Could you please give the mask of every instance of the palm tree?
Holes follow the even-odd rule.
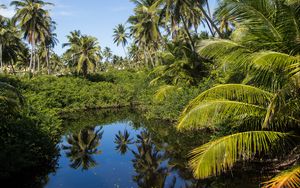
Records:
[[[164,22],[171,25],[169,30],[172,34],[173,38],[176,38],[176,34],[177,35],[182,24],[183,29],[188,38],[188,40],[191,46],[193,51],[195,51],[195,41],[194,41],[190,30],[193,26],[196,31],[199,26],[201,22],[202,13],[201,13],[200,9],[196,6],[196,2],[194,1],[178,0],[165,0],[163,4],[164,7],[162,9],[161,19],[164,19]]]
[[[161,35],[159,27],[160,21],[160,17],[159,15],[160,11],[159,7],[161,6],[161,0],[158,1],[154,0],[132,0],[132,2],[136,4],[134,11],[134,15],[129,18],[128,21],[131,24],[130,29],[130,35],[134,38],[134,43],[138,44],[139,47],[143,49],[144,56],[147,64],[148,64],[148,59],[150,59],[152,67],[156,66],[155,65],[154,58],[156,56],[155,51],[159,48],[159,44],[161,40]]]
[[[22,52],[22,51],[25,47],[20,38],[20,33],[14,25],[12,21],[8,18],[0,17],[0,63],[1,69],[0,71],[3,72],[4,70],[4,63],[6,63],[10,65],[14,72],[13,64],[17,61]]]
[[[35,67],[35,59],[34,55],[36,48],[37,43],[41,41],[43,36],[47,36],[49,33],[49,23],[48,25],[49,17],[49,12],[43,8],[47,5],[53,5],[50,3],[48,3],[41,0],[21,0],[19,1],[12,1],[10,5],[15,6],[16,12],[16,13],[13,18],[14,21],[18,23],[21,29],[24,33],[24,37],[31,45],[31,55],[29,69],[30,73]],[[29,19],[24,19],[24,18],[28,18]]]
[[[266,49],[289,54],[299,54],[300,50],[299,46],[299,30],[300,18],[299,3],[292,3],[292,1],[284,0],[285,1],[267,0],[262,1],[258,0],[247,0],[243,1],[233,0],[223,0],[220,6],[217,10],[216,16],[219,22],[222,22],[222,19],[225,18],[236,27],[231,37],[234,40],[239,40],[241,44],[251,47],[254,50],[266,50]]]
[[[103,51],[102,52],[103,58],[104,56],[106,60],[104,61],[108,62],[109,62],[109,61],[112,57],[112,52],[110,48],[109,47],[105,47]]]
[[[126,46],[128,42],[127,39],[129,38],[129,34],[127,32],[126,34],[126,29],[124,25],[123,24],[119,24],[114,30],[113,32],[115,33],[113,34],[114,40],[113,38],[115,44],[116,43],[118,47],[121,43],[123,48],[123,49],[126,56],[127,56],[127,51],[126,53],[125,46]]]
[[[84,128],[86,129],[80,130],[78,134],[73,134],[67,137],[67,141],[69,145],[65,146],[63,146],[63,149],[67,151],[66,154],[69,159],[70,157],[70,161],[72,162],[70,166],[75,169],[82,167],[82,170],[87,170],[96,166],[97,164],[95,160],[94,160],[92,156],[96,154],[100,154],[102,152],[101,151],[97,149],[100,143],[103,133],[102,128],[96,131],[92,128]]]
[[[232,41],[220,40],[206,41],[198,52],[201,54],[213,58],[218,62],[229,62],[247,74],[243,84],[225,84],[214,87],[202,93],[189,104],[182,113],[181,117],[178,124],[178,129],[195,128],[205,128],[203,127],[217,128],[225,123],[237,127],[243,128],[244,132],[237,132],[214,140],[192,151],[190,164],[193,169],[195,177],[200,178],[206,178],[214,175],[218,175],[232,168],[236,162],[243,160],[249,160],[254,158],[271,152],[279,148],[280,151],[287,152],[291,149],[282,144],[283,142],[290,143],[292,135],[288,132],[295,127],[299,127],[300,117],[298,111],[300,105],[299,101],[300,79],[299,67],[300,62],[298,57],[278,52],[268,51],[253,52],[249,50],[249,47],[245,47]]]
[[[100,60],[100,47],[98,42],[96,38],[94,37],[89,36],[85,35],[81,35],[80,33],[75,31],[76,32],[72,33],[69,39],[69,43],[64,44],[63,46],[69,46],[71,47],[67,50],[66,55],[71,54],[71,60],[72,62],[77,64],[77,70],[78,72],[82,72],[84,77],[87,77],[88,71],[89,69],[93,71],[95,70],[96,63],[97,64]]]

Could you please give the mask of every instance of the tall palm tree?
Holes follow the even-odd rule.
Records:
[[[161,19],[164,19],[164,22],[171,25],[170,31],[173,37],[174,38],[175,38],[179,31],[178,31],[182,26],[188,38],[193,50],[195,50],[195,41],[194,41],[190,30],[193,26],[196,31],[199,26],[201,22],[202,14],[195,1],[177,0],[166,0],[163,2],[163,6],[161,14]]]
[[[97,165],[95,161],[92,156],[96,154],[100,154],[102,152],[96,148],[100,145],[100,141],[102,137],[103,133],[102,128],[96,131],[92,128],[86,128],[84,129],[79,131],[79,133],[68,136],[67,139],[68,145],[62,147],[65,151],[66,149],[66,154],[68,158],[70,158],[71,162],[72,162],[70,166],[75,169],[82,167],[82,170],[87,170],[96,166]]]
[[[118,24],[120,25],[117,25],[113,32],[114,32],[113,37],[114,43],[116,43],[118,47],[121,43],[123,48],[123,49],[126,56],[127,56],[127,51],[126,53],[125,46],[127,45],[128,41],[127,41],[129,37],[129,35],[130,34],[126,33],[126,29],[124,25],[122,24]]]
[[[31,45],[31,55],[29,69],[30,73],[34,68],[35,64],[35,59],[34,55],[36,48],[37,43],[41,41],[43,37],[41,36],[45,36],[49,34],[49,26],[48,22],[49,18],[49,12],[43,8],[48,5],[53,5],[50,3],[48,3],[41,0],[22,0],[18,1],[12,1],[10,5],[15,6],[16,12],[16,13],[13,18],[14,21],[17,22],[21,29],[24,33],[24,37]]]
[[[102,52],[103,57],[105,57],[105,61],[108,62],[109,62],[109,61],[112,57],[112,52],[110,48],[109,47],[105,47],[103,51]]]
[[[128,21],[131,25],[130,28],[131,37],[133,37],[134,41],[139,47],[143,49],[144,56],[147,64],[149,59],[153,68],[155,66],[154,57],[156,57],[155,51],[159,48],[159,44],[161,41],[161,35],[159,27],[160,21],[160,12],[161,0],[155,1],[157,0],[131,0],[136,6],[134,10],[134,15],[129,18]]]
[[[100,61],[100,47],[98,42],[96,38],[94,37],[89,36],[85,35],[78,35],[79,33],[78,32],[74,32],[73,34],[72,32],[69,41],[70,43],[65,44],[62,46],[69,46],[71,47],[67,50],[66,55],[71,54],[71,56],[73,63],[76,63],[78,72],[82,72],[83,76],[86,77],[88,73],[89,69],[95,72],[95,68],[96,64]]]

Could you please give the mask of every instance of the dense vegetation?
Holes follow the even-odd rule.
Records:
[[[67,37],[69,42],[63,45],[67,51],[59,57],[53,50],[57,42],[55,31],[56,24],[45,7],[51,5],[41,0],[21,0],[10,3],[16,8],[16,15],[11,19],[0,16],[0,53],[1,73],[0,112],[1,124],[0,131],[1,156],[2,163],[0,176],[7,179],[14,175],[44,164],[55,164],[56,146],[62,127],[61,121],[65,114],[81,110],[100,108],[115,108],[129,106],[137,108],[144,113],[146,117],[169,120],[177,125],[178,131],[198,129],[209,129],[213,134],[209,142],[191,151],[189,165],[198,180],[226,174],[242,161],[244,166],[251,165],[251,161],[260,161],[262,167],[266,161],[271,161],[271,172],[282,172],[262,185],[266,187],[300,187],[299,159],[300,110],[300,38],[300,0],[220,0],[217,9],[212,12],[208,1],[179,0],[131,0],[135,5],[134,14],[128,18],[128,26],[120,24],[113,31],[114,42],[124,48],[126,58],[113,55],[108,47],[102,48],[96,38],[74,30]],[[13,152],[18,154],[14,161],[8,161]],[[40,177],[46,173],[41,170]],[[26,45],[30,43],[31,49]]]

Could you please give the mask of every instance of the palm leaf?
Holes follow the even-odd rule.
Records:
[[[182,89],[181,87],[169,85],[163,85],[165,86],[161,86],[156,92],[154,96],[154,101],[159,102],[160,102],[164,101],[167,96],[172,95],[172,93],[173,93]]]
[[[182,114],[179,120],[177,127],[179,129],[188,129],[208,127],[213,127],[218,124],[224,122],[225,120],[232,119],[236,117],[255,116],[260,117],[264,117],[266,112],[266,108],[256,105],[243,102],[225,100],[219,99],[220,100],[203,101],[186,113]]]
[[[253,131],[247,132],[239,133],[223,137],[208,143],[195,149],[191,153],[191,159],[189,163],[193,170],[194,176],[200,179],[207,178],[211,176],[220,175],[220,174],[229,170],[234,166],[234,164],[240,160],[247,160],[251,159],[254,155],[262,153],[266,153],[270,151],[274,145],[278,143],[282,139],[287,138],[289,135],[285,133],[276,132],[260,131]]]
[[[190,103],[185,109],[182,114],[184,114],[188,112],[193,108],[203,101],[206,100],[221,99],[234,100],[242,102],[246,102],[250,104],[257,104],[265,106],[268,102],[272,98],[273,94],[269,92],[256,87],[240,84],[222,84],[224,85],[219,85],[203,92],[197,97],[193,100]]]
[[[278,175],[269,181],[265,182],[263,187],[266,188],[296,188],[300,187],[300,167],[299,165],[289,170],[283,172]]]

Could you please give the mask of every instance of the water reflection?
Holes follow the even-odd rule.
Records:
[[[122,155],[126,154],[128,150],[129,150],[131,149],[127,146],[132,144],[134,143],[132,138],[130,138],[130,135],[128,131],[126,129],[123,134],[121,131],[118,131],[118,134],[116,134],[114,143],[116,144],[116,148],[115,149],[120,152],[121,156]]]
[[[66,151],[66,155],[69,159],[71,163],[70,167],[77,169],[81,167],[82,170],[87,170],[96,166],[98,164],[97,163],[93,157],[93,155],[100,154],[101,154],[101,150],[98,150],[98,146],[100,145],[100,141],[103,135],[102,127],[101,126],[98,130],[94,130],[96,129],[92,127],[88,127],[81,130],[77,133],[74,133],[67,136],[67,139],[68,145],[64,145],[62,149]]]
[[[67,133],[73,133],[63,137],[63,152],[60,159],[58,172],[51,176],[47,188],[66,187],[71,187],[78,188],[83,187],[87,188],[102,187],[124,187],[157,188],[171,188],[178,187],[182,188],[227,187],[240,187],[244,188],[253,187],[257,187],[258,183],[246,182],[244,178],[239,181],[237,181],[242,173],[234,173],[234,179],[232,175],[224,176],[220,179],[213,178],[208,180],[200,181],[194,179],[192,173],[188,167],[188,153],[194,148],[206,142],[210,139],[209,132],[203,131],[192,131],[178,132],[175,127],[167,123],[160,121],[149,121],[135,111],[129,109],[128,111],[124,110],[107,110],[103,112],[94,111],[81,114],[73,114],[65,124]],[[87,170],[93,167],[93,169],[83,173],[76,169]],[[246,174],[247,180],[251,180],[248,174]],[[97,163],[102,164],[96,167]],[[94,125],[93,127],[86,125]]]

